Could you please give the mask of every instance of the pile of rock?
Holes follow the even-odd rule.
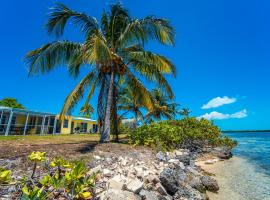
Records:
[[[181,200],[203,200],[207,199],[206,190],[217,192],[219,187],[215,179],[209,176],[203,174],[199,168],[194,163],[193,155],[187,150],[181,149],[168,153],[159,152],[154,156],[150,156],[151,154],[142,155],[137,157],[120,156],[118,157],[115,155],[108,158],[100,156],[95,156],[98,165],[91,170],[93,171],[101,171],[100,176],[96,185],[96,191],[97,199],[104,200]]]
[[[111,151],[104,148],[93,152],[94,156],[88,163],[89,173],[99,172],[95,186],[95,199],[98,200],[204,200],[208,199],[206,194],[206,190],[214,192],[218,192],[219,188],[216,180],[206,174],[195,164],[195,159],[199,156],[198,152],[191,152],[186,149],[180,149],[169,152],[160,152],[156,153],[148,148],[139,147],[141,148],[130,148],[119,151]],[[208,148],[203,150],[200,156],[205,155],[210,153],[211,160],[205,161],[211,164],[222,159],[226,159],[231,157],[230,149],[226,148]],[[14,172],[13,176],[14,180],[20,180],[23,173],[30,174],[31,168],[29,168],[25,171],[19,170],[14,170],[20,160],[15,160],[0,160],[0,164],[5,165]],[[14,186],[8,186],[4,187],[0,187],[0,199],[12,199],[11,196],[15,194],[18,189]]]

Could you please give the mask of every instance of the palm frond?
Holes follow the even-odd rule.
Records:
[[[151,81],[153,81],[157,83],[159,87],[167,92],[171,99],[174,98],[174,94],[171,88],[171,87],[168,82],[164,76],[154,65],[150,66],[147,66],[147,64],[144,65],[144,63],[137,62],[137,63],[134,67],[136,71],[140,73],[142,76]]]
[[[128,10],[126,9],[118,2],[118,3],[112,5],[110,11],[109,24],[109,28],[110,44],[112,48],[116,50],[117,48],[117,43],[118,39],[121,35],[128,23],[129,25],[130,21],[130,18]]]
[[[145,106],[148,110],[152,110],[153,108],[153,101],[150,92],[146,89],[138,78],[133,74],[129,71],[127,73],[127,77],[126,82],[128,86],[133,92],[136,99],[140,99],[141,100],[141,104]]]
[[[126,26],[125,30],[121,35],[118,40],[118,45],[123,47],[124,46],[130,43],[135,41],[140,43],[144,43],[151,39],[155,39],[161,43],[164,44],[170,45],[174,45],[174,41],[175,33],[174,29],[171,25],[168,20],[160,18],[157,18],[153,16],[149,16],[141,20],[136,19],[131,22],[131,23]]]
[[[112,58],[112,53],[110,49],[107,45],[107,42],[105,38],[100,31],[99,33],[94,35],[87,39],[87,40],[85,44],[87,50],[85,56],[85,60],[89,63],[94,63],[109,64]]]
[[[104,11],[103,11],[101,19],[101,27],[102,31],[108,41],[110,38],[109,24],[109,20],[106,12]]]
[[[84,116],[88,117],[92,117],[90,116],[94,113],[94,109],[90,104],[87,104],[83,105],[83,106],[80,110],[80,114],[81,112]]]
[[[85,76],[66,98],[60,114],[60,118],[63,120],[66,114],[71,112],[73,108],[83,96],[85,89],[88,88],[93,81],[96,77],[96,75],[95,71],[91,71],[90,73]]]
[[[85,102],[83,106],[83,108],[89,108],[90,102],[91,99],[95,91],[97,84],[97,80],[94,80],[92,84],[88,94],[86,98]],[[95,109],[90,109],[93,110]]]
[[[72,10],[63,4],[61,3],[57,3],[55,7],[53,7],[51,12],[50,13],[50,17],[46,25],[46,27],[49,33],[53,33],[57,36],[61,36],[63,33],[65,27],[68,20],[71,20],[71,22],[80,27],[81,31],[85,32],[88,34],[98,29],[98,24],[97,20],[93,17],[91,17],[83,13],[80,13]]]
[[[144,50],[141,44],[135,43],[137,44],[132,44],[125,47],[121,49],[124,53],[132,52],[143,51]]]
[[[163,44],[175,45],[174,44],[174,39],[175,33],[174,29],[171,25],[167,19],[157,18],[153,16],[149,16],[143,19],[142,19],[140,23],[143,28],[149,35],[152,39],[156,39]]]
[[[168,59],[164,56],[148,51],[129,51],[127,54],[128,58],[135,64],[138,63],[151,67],[153,66],[161,72],[163,73],[174,74],[172,75],[176,76],[176,68],[174,64]]]
[[[29,65],[29,75],[31,75],[41,73],[46,73],[52,70],[57,66],[66,64],[71,67],[70,68],[70,73],[73,74],[78,74],[78,67],[83,62],[80,58],[81,54],[82,46],[81,44],[67,41],[55,41],[57,42],[50,43],[43,46],[28,53],[25,58],[26,63]],[[80,60],[81,62],[78,61]]]

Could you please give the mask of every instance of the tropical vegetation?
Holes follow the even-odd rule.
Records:
[[[180,112],[179,108],[178,110],[179,104],[176,103],[172,101],[170,95],[166,94],[159,89],[153,89],[151,92],[151,96],[153,100],[154,104],[154,105],[153,109],[148,112],[145,117],[147,122],[156,120],[167,119],[174,119]]]
[[[205,119],[188,118],[184,118],[180,120],[173,120],[154,122],[150,124],[146,124],[136,129],[132,130],[129,134],[130,143],[137,145],[144,145],[163,150],[170,150],[180,148],[187,148],[192,150],[201,148],[205,146],[225,146],[234,147],[237,143],[227,137],[223,137],[221,133],[220,129],[211,122]]]
[[[74,11],[59,2],[52,10],[46,26],[49,33],[58,36],[62,36],[68,22],[78,27],[85,37],[82,43],[65,40],[59,40],[46,44],[39,48],[29,52],[26,56],[26,60],[29,66],[29,74],[32,75],[49,72],[62,65],[66,66],[70,76],[77,78],[80,73],[82,67],[87,67],[88,72],[67,97],[62,108],[61,115],[62,119],[73,110],[75,106],[81,99],[85,100],[80,112],[86,116],[91,116],[95,109],[90,105],[90,101],[96,91],[98,94],[97,109],[101,142],[109,142],[111,132],[117,141],[119,132],[129,133],[130,143],[137,145],[149,145],[157,148],[168,149],[183,147],[187,145],[196,146],[201,146],[205,144],[235,146],[234,141],[222,137],[219,129],[207,120],[188,117],[191,111],[187,108],[179,109],[179,104],[174,101],[174,94],[165,77],[166,74],[176,76],[176,69],[172,62],[164,56],[145,49],[145,45],[150,41],[156,41],[164,45],[174,45],[174,30],[168,20],[151,16],[140,19],[132,18],[127,10],[119,3],[113,4],[108,12],[104,11],[99,22],[96,18]],[[135,123],[132,131],[128,128],[118,130],[123,127],[121,121],[125,116],[133,116]],[[148,90],[142,80],[149,80],[155,83],[157,89]],[[175,120],[179,114],[185,117],[180,120]],[[168,121],[160,121],[166,119]]]
[[[152,16],[148,16],[142,19],[132,18],[127,10],[119,3],[113,4],[110,8],[109,12],[103,11],[100,22],[95,18],[79,12],[74,11],[62,4],[58,3],[52,10],[48,21],[46,25],[48,32],[57,36],[62,36],[67,24],[75,25],[84,35],[84,40],[82,43],[65,40],[59,40],[49,43],[29,52],[26,56],[26,61],[29,67],[29,74],[32,75],[50,72],[59,66],[66,65],[70,76],[77,78],[80,73],[82,67],[87,66],[88,72],[85,76],[71,92],[66,98],[61,113],[62,119],[68,113],[70,113],[79,100],[83,98],[85,93],[87,93],[84,106],[87,107],[91,98],[96,90],[98,90],[98,102],[97,109],[99,120],[101,135],[101,142],[107,142],[110,138],[112,113],[117,116],[115,111],[117,108],[117,96],[120,85],[123,82],[131,89],[138,98],[143,98],[149,111],[153,110],[153,103],[149,92],[140,79],[142,78],[156,83],[162,91],[166,91],[167,95],[173,98],[173,92],[163,74],[171,74],[176,75],[176,69],[172,62],[164,56],[145,49],[145,44],[153,40],[165,45],[173,45],[175,32],[168,20]]]
[[[127,87],[123,87],[119,94],[118,106],[118,110],[122,112],[120,116],[119,115],[119,120],[123,120],[128,114],[131,114],[134,119],[134,121],[135,129],[138,125],[138,123],[143,121],[144,120],[144,116],[143,109],[147,109],[147,103],[144,98],[138,98],[136,94],[131,89]]]
[[[3,106],[13,108],[25,109],[25,108],[22,104],[17,101],[17,99],[13,98],[11,98],[7,97],[9,98],[4,98],[1,100],[0,101],[0,106]]]
[[[181,109],[179,113],[184,117],[189,117],[189,116],[191,112],[189,108],[183,108],[182,111]]]
[[[12,171],[4,168],[0,168],[0,185],[4,184],[7,185],[12,184],[18,186],[20,194],[20,199],[25,200],[31,200],[54,199],[75,199],[79,200],[94,199],[94,192],[93,192],[98,172],[90,172],[90,169],[88,169],[83,161],[77,161],[71,162],[61,158],[55,158],[50,161],[46,158],[46,152],[33,152],[28,156],[29,160],[33,162],[33,168],[32,175],[30,176],[26,174],[21,180],[12,180]],[[42,176],[36,174],[37,164],[40,172],[42,171]],[[49,165],[46,165],[46,162],[49,162]]]

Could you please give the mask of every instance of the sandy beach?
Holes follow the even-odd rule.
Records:
[[[220,161],[213,164],[207,164],[206,165],[204,161],[199,161],[197,164],[203,169],[208,172],[215,175],[214,176],[214,177],[218,182],[220,189],[218,193],[214,193],[207,191],[207,195],[209,196],[210,200],[240,200],[245,199],[242,197],[230,187],[232,179],[232,173],[228,170],[226,169],[231,168],[231,165],[236,163],[238,158],[234,157],[232,159],[224,161]]]
[[[198,165],[207,172],[214,174],[214,177],[218,182],[220,189],[218,193],[206,192],[211,200],[269,200],[269,188],[268,190],[269,182],[269,177],[262,173],[256,172],[256,166],[252,165],[249,161],[240,157],[234,157],[230,159],[225,161],[219,161],[213,164],[205,164],[205,161],[198,161],[197,164]]]

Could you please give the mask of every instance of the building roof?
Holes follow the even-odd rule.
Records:
[[[88,121],[95,122],[97,121],[89,118],[81,117],[71,117],[75,120],[81,120]]]
[[[12,108],[10,107],[0,106],[0,111],[12,111],[16,113],[35,115],[44,115],[51,116],[55,116],[56,114],[46,112],[42,112],[30,110],[24,109]]]
[[[12,111],[16,113],[24,114],[28,115],[26,114],[35,115],[41,115],[45,116],[43,115],[50,116],[56,116],[57,114],[50,113],[46,112],[40,112],[31,110],[23,109],[13,108],[2,106],[0,106],[0,111]],[[97,121],[89,118],[81,117],[73,117],[72,115],[72,119],[76,120],[80,120],[87,121],[95,122]]]

